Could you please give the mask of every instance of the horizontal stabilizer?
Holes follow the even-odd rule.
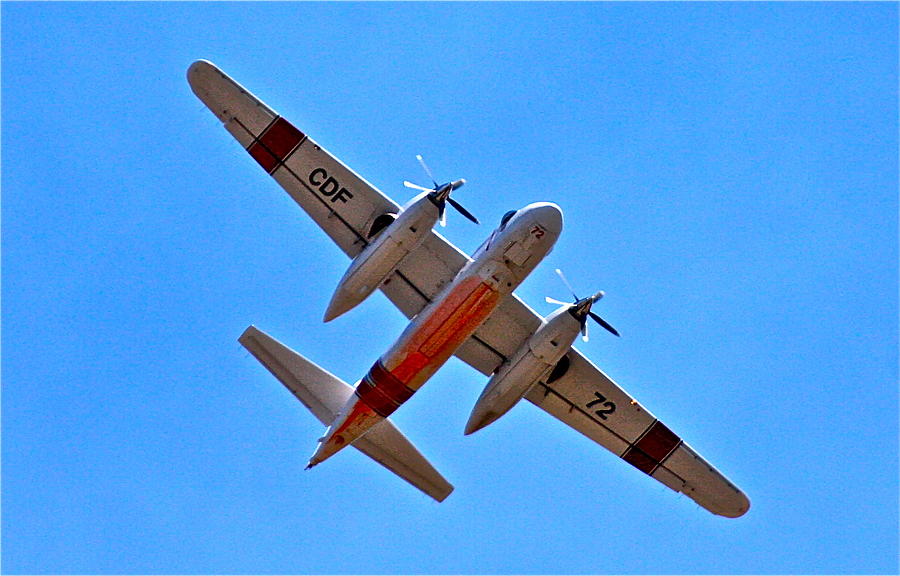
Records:
[[[332,422],[336,414],[353,393],[354,388],[251,325],[239,338],[239,342],[251,353],[326,426]],[[424,457],[389,419],[385,419],[352,445],[359,450],[438,501],[442,501],[453,491],[453,487]]]

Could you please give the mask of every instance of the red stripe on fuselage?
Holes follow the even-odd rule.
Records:
[[[392,374],[386,370],[380,360],[375,363],[366,376],[360,382],[356,389],[356,395],[379,415],[387,417],[412,396],[414,392]]]

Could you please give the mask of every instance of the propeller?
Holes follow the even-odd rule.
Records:
[[[446,225],[446,204],[449,203],[452,207],[469,220],[479,225],[478,219],[450,196],[451,192],[461,187],[467,182],[463,179],[439,185],[421,155],[416,155],[416,158],[433,184],[434,188],[427,188],[408,181],[403,182],[405,187],[430,193],[429,198],[438,206],[439,212],[439,220],[442,227]]]
[[[602,327],[617,337],[620,335],[616,329],[598,315],[591,311],[592,305],[604,296],[606,292],[600,291],[593,295],[586,298],[580,299],[575,292],[561,270],[557,268],[555,271],[574,298],[574,302],[570,303],[561,301],[550,297],[545,298],[546,302],[553,304],[569,306],[572,314],[581,323],[581,329],[582,339],[585,343],[589,340],[587,318],[590,317]]]

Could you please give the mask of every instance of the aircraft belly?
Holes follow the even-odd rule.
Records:
[[[491,312],[499,300],[500,293],[474,274],[460,281],[433,310],[423,318],[416,319],[410,329],[382,359],[384,366],[396,377],[412,389],[418,389],[439,367],[445,363],[460,344],[469,337]]]
[[[310,467],[323,461],[363,436],[375,425],[391,414],[413,395],[415,391],[445,363],[456,349],[481,323],[491,312],[499,300],[499,292],[474,274],[462,280],[422,321],[415,321],[392,349],[375,364],[357,386],[355,393],[327,432],[310,462]]]
[[[518,267],[524,266],[526,262],[531,255],[531,251],[520,242],[515,242],[506,249],[504,254],[507,259]]]
[[[332,439],[339,448],[350,444],[363,434],[367,430],[380,421],[383,417],[377,414],[373,409],[363,402],[359,402],[354,398],[352,407],[347,417],[332,434]]]
[[[320,440],[316,450],[306,468],[310,468],[324,461],[351,444],[361,437],[374,426],[385,419],[372,408],[360,400],[358,394],[351,397]]]

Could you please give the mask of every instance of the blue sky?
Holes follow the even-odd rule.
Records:
[[[892,573],[898,571],[898,7],[889,3],[496,4],[2,3],[2,570],[9,573]],[[737,521],[714,517],[528,404],[469,438],[461,431],[486,378],[453,359],[393,419],[457,488],[447,501],[438,505],[358,453],[343,453],[309,473],[302,470],[322,428],[235,340],[251,322],[348,381],[356,381],[402,330],[406,320],[379,294],[327,326],[319,320],[349,261],[231,139],[186,85],[185,70],[198,57],[213,61],[397,201],[409,198],[402,180],[425,181],[414,155],[423,154],[439,178],[469,181],[456,196],[485,223],[477,228],[452,212],[445,236],[468,252],[476,248],[506,210],[540,200],[556,201],[565,211],[565,228],[555,250],[516,293],[545,314],[544,295],[567,296],[552,270],[561,266],[580,293],[607,290],[597,310],[624,334],[617,340],[596,330],[581,350],[749,494],[754,507]]]

